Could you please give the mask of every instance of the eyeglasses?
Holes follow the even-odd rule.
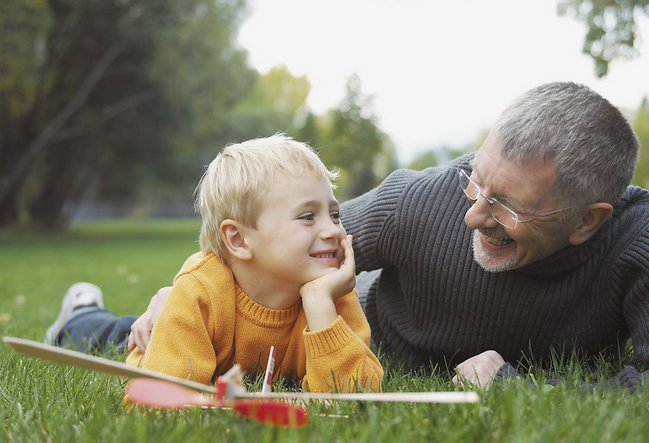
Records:
[[[520,219],[519,214],[494,198],[490,198],[484,195],[481,188],[474,182],[462,167],[468,167],[467,163],[465,162],[457,167],[460,186],[464,193],[472,204],[476,202],[479,196],[482,196],[488,203],[491,215],[499,224],[509,229],[515,229],[519,223],[528,223],[543,217],[574,208],[577,206],[572,206],[559,209],[532,217],[524,220]]]

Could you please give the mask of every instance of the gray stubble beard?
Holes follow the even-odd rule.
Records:
[[[495,273],[508,271],[514,269],[518,261],[516,246],[511,255],[506,260],[494,265],[489,263],[491,257],[489,255],[480,244],[480,234],[478,230],[473,230],[473,237],[472,246],[474,259],[486,272]]]

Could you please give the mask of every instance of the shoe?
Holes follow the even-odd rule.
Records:
[[[73,310],[84,307],[96,306],[99,310],[104,308],[102,292],[100,288],[93,284],[85,282],[81,282],[71,285],[62,301],[61,310],[56,320],[47,330],[44,342],[50,345],[56,345],[56,340],[61,330],[67,322],[73,315]]]

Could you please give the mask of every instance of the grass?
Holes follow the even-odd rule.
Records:
[[[544,378],[559,376],[575,382],[584,378],[606,377],[615,374],[619,367],[601,362],[594,371],[578,360],[556,363],[550,372],[536,371],[528,378],[536,387],[520,382],[499,384],[486,391],[480,390],[481,399],[478,404],[450,405],[376,404],[341,403],[337,406],[309,405],[311,423],[303,430],[274,429],[245,420],[228,411],[209,410],[153,411],[126,408],[122,402],[125,382],[119,378],[20,356],[0,344],[0,441],[17,442],[49,441],[58,442],[81,441],[174,442],[178,441],[289,442],[411,442],[428,441],[451,442],[622,442],[643,442],[649,434],[649,394],[617,391],[586,393],[577,386],[551,388],[542,384]],[[139,314],[144,310],[151,296],[159,287],[169,284],[185,258],[197,249],[198,223],[192,222],[118,222],[80,225],[64,234],[51,235],[22,232],[0,232],[0,330],[2,334],[41,340],[59,310],[61,298],[71,283],[83,280],[97,283],[104,291],[106,307],[119,314]],[[455,390],[446,377],[408,372],[383,359],[386,368],[385,391]],[[251,389],[259,386],[259,380],[251,380]]]

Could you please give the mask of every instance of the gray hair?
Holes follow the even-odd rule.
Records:
[[[553,188],[565,204],[582,205],[597,202],[617,203],[627,187],[635,171],[639,147],[639,142],[628,122],[619,110],[603,97],[585,86],[569,82],[555,82],[539,86],[525,93],[503,112],[495,127],[499,138],[502,158],[513,158],[523,162],[538,158],[556,160],[557,174]]]

